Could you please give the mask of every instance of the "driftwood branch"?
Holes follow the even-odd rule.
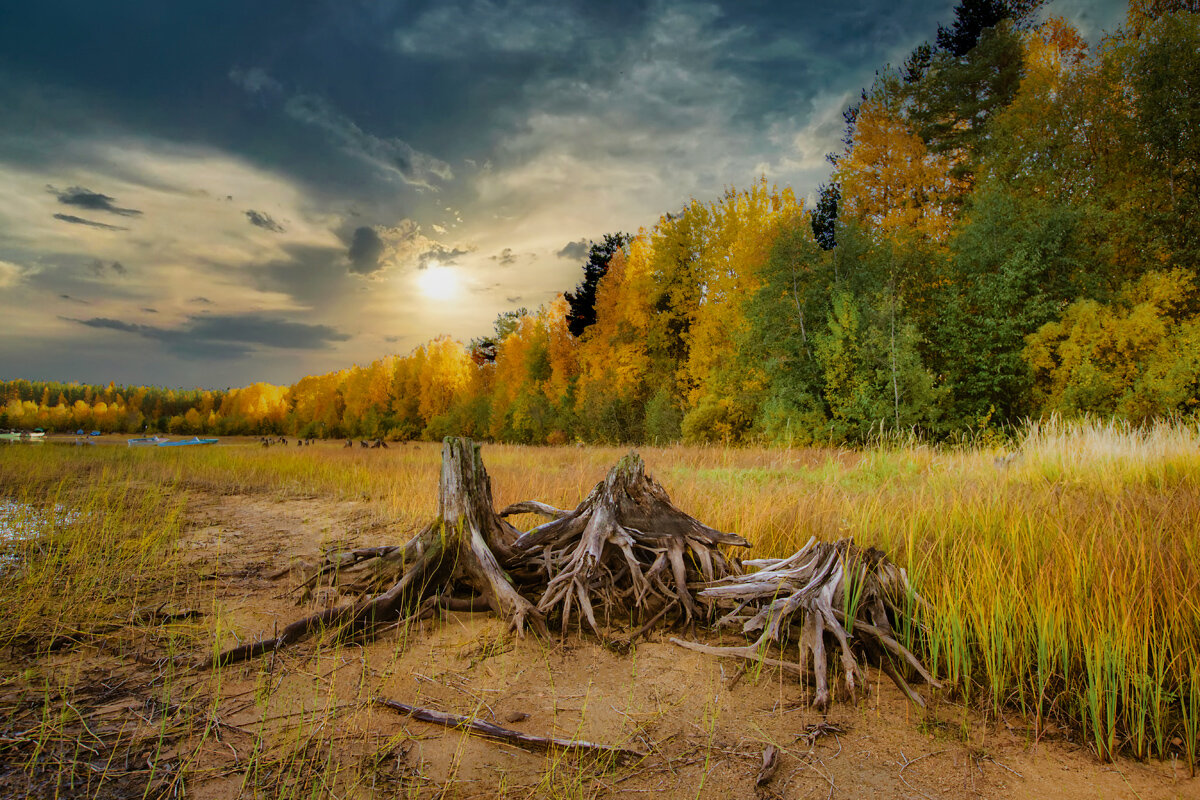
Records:
[[[632,749],[593,743],[581,740],[571,740],[554,737],[544,737],[525,733],[473,718],[418,707],[378,696],[374,702],[416,719],[446,727],[465,731],[527,749],[538,751],[554,750],[606,754],[614,756],[619,760],[645,759],[646,754]]]

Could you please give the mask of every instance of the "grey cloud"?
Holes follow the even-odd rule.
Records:
[[[370,274],[379,270],[381,266],[379,259],[384,250],[384,245],[381,239],[374,229],[362,225],[354,230],[352,240],[347,253],[350,263],[350,271],[361,274]]]
[[[285,233],[285,228],[277,222],[267,213],[254,210],[246,210],[244,213],[251,224],[257,227],[276,233]]]
[[[586,33],[586,24],[561,3],[500,4],[489,0],[472,0],[468,3],[442,2],[433,5],[412,23],[394,33],[395,48],[405,54],[454,59],[461,58],[463,54],[487,51],[509,54],[528,54],[540,56],[567,53],[574,49],[579,38]]]
[[[235,67],[228,74],[229,79],[248,93],[254,95],[265,93],[278,93],[283,91],[283,85],[259,67],[255,67],[245,70]]]
[[[196,297],[190,298],[189,302],[204,305],[211,305],[214,303],[209,299],[202,296],[198,296]]]
[[[62,214],[53,214],[54,218],[65,222],[87,226],[99,229],[114,231],[126,231],[128,228],[106,224],[78,217],[78,216]]]
[[[500,253],[490,257],[490,260],[496,261],[500,266],[508,266],[516,262],[517,260],[516,254],[514,254],[511,248],[504,248]]]
[[[191,316],[182,327],[172,329],[102,317],[85,319],[63,318],[87,327],[124,332],[162,343],[168,350],[182,357],[232,359],[255,353],[255,346],[296,350],[319,350],[333,343],[350,340],[350,336],[326,325],[311,325],[268,316],[250,315]]]
[[[285,293],[294,299],[298,305],[317,311],[337,307],[339,300],[362,283],[353,279],[353,269],[347,271],[347,249],[334,247],[291,244],[284,247],[286,257],[273,260],[255,267],[251,277],[256,287],[265,291]]]
[[[110,272],[123,276],[127,274],[127,269],[118,261],[107,262],[100,259],[94,259],[89,266],[89,270],[97,277],[103,277]]]
[[[453,171],[447,163],[417,150],[407,143],[397,138],[382,138],[364,131],[352,120],[336,110],[325,99],[313,95],[299,94],[290,98],[284,105],[284,112],[294,119],[322,130],[346,153],[367,163],[385,175],[398,178],[407,184],[426,189],[436,189],[435,181],[448,181],[454,178]]]
[[[437,261],[440,265],[454,265],[461,256],[468,255],[471,251],[454,248],[448,248],[435,242],[432,247],[419,255],[417,269],[427,269],[431,262]]]
[[[159,313],[157,309],[150,307],[144,307],[140,310],[146,313],[156,314]]]
[[[348,341],[351,337],[330,326],[301,323],[255,315],[211,316],[191,318],[189,335],[216,341],[257,344],[278,348],[314,350],[322,348],[334,342]]]
[[[47,186],[48,191],[56,195],[59,203],[97,211],[103,211],[122,216],[141,216],[142,212],[136,209],[117,207],[113,197],[76,186],[61,191],[52,186]]]
[[[74,297],[68,294],[62,293],[58,295],[62,299],[71,302],[79,304],[90,305],[90,302],[79,298]]]
[[[110,330],[131,334],[162,343],[170,353],[178,357],[202,360],[230,360],[245,357],[253,352],[252,348],[241,344],[207,341],[189,336],[186,330],[172,330],[152,326],[126,322],[109,318],[98,317],[87,319],[63,318],[91,328]]]
[[[590,247],[587,240],[582,239],[568,243],[556,253],[558,257],[576,261],[587,257],[590,251]]]

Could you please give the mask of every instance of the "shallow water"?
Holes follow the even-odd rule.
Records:
[[[68,524],[80,518],[80,512],[71,510],[61,505],[57,505],[49,509],[42,509],[32,505],[0,497],[0,543],[35,537],[50,527]]]

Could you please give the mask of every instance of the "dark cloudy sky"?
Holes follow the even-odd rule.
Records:
[[[823,155],[838,145],[842,109],[885,63],[895,63],[952,18],[953,0],[777,2],[507,2],[503,0],[293,0],[174,2],[9,0],[0,5],[0,377],[222,388],[263,380],[280,383],[397,353],[443,332],[464,339],[487,332],[496,313],[517,306],[535,307],[577,283],[585,241],[616,230],[635,231],[693,198],[715,199],[725,186],[746,187],[758,174],[810,198],[829,171]],[[1125,5],[1115,0],[1055,0],[1049,11],[1067,16],[1092,39],[1120,24]]]

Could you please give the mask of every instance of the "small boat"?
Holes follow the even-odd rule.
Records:
[[[150,437],[136,438],[127,440],[127,445],[132,447],[143,446],[157,446],[170,441],[168,438],[155,436]]]
[[[27,431],[11,431],[0,433],[0,441],[25,442],[42,442],[45,436],[44,431],[39,430],[33,432]]]
[[[193,437],[190,439],[160,442],[157,447],[172,447],[198,445],[208,445],[217,443],[219,439],[213,438],[206,438],[202,439],[197,437]]]

